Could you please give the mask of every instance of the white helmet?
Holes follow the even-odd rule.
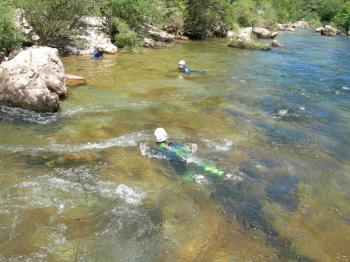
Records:
[[[185,66],[186,64],[185,60],[180,60],[178,64],[181,65]]]
[[[165,142],[167,139],[167,134],[164,128],[157,128],[154,132],[154,134],[156,142],[161,143],[161,142]]]

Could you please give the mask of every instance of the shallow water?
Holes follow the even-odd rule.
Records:
[[[67,57],[63,59],[66,72],[86,77],[88,85],[70,88],[68,98],[62,104],[62,110],[56,114],[40,114],[4,107],[0,109],[0,261],[350,261],[350,229],[350,103],[350,39],[345,37],[327,38],[305,31],[292,34],[282,34],[279,38],[287,47],[269,52],[247,51],[226,48],[227,40],[177,43],[165,49],[147,49],[134,54],[120,53],[95,62],[88,57]],[[199,148],[193,159],[210,161],[235,178],[214,178],[204,173],[206,183],[186,182],[167,160],[153,158],[146,150],[153,145],[153,130],[159,126],[166,128],[171,139],[185,144],[196,143]],[[193,70],[210,70],[205,74],[197,74],[181,77],[174,69],[179,58],[185,58]]]

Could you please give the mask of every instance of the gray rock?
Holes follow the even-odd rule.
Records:
[[[277,26],[277,30],[279,31],[294,32],[295,32],[295,29],[292,24],[278,24]]]
[[[331,36],[334,37],[338,34],[338,30],[329,25],[324,26],[321,30],[321,35],[327,36]]]
[[[144,28],[146,31],[146,32],[153,40],[163,42],[170,42],[174,40],[175,39],[175,35],[170,34],[153,26],[149,24],[144,24]]]
[[[31,48],[21,52],[10,61],[3,62],[0,66],[0,105],[13,106],[40,112],[54,112],[58,110],[59,106],[59,98],[66,96],[67,90],[64,80],[65,75],[63,65],[59,58],[57,49],[46,47],[40,47],[38,48]]]
[[[260,27],[254,27],[252,30],[252,31],[258,38],[265,39],[271,39],[275,38],[278,34],[277,32],[271,32],[270,30]]]
[[[310,27],[310,25],[303,19],[299,21],[298,21],[293,24],[292,23],[292,27],[300,29],[309,29]]]
[[[176,36],[168,33],[155,27],[152,25],[148,24],[144,24],[143,27],[143,35],[145,36],[143,40],[143,46],[146,47],[161,47],[165,46],[166,43],[170,43],[176,39]]]
[[[71,41],[67,42],[63,42],[59,44],[61,52],[66,54],[81,55],[91,54],[94,50],[98,47],[103,49],[104,53],[114,54],[118,51],[117,47],[111,42],[110,36],[106,33],[106,29],[105,25],[104,18],[100,17],[94,17],[84,16],[79,20],[77,25],[79,29],[79,33],[72,37]]]
[[[233,31],[228,31],[226,35],[227,38],[231,38],[235,36],[235,32]]]
[[[321,33],[321,32],[323,28],[322,26],[317,28],[316,27],[315,32],[320,33]]]

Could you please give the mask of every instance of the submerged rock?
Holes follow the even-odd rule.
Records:
[[[65,81],[66,85],[70,86],[81,85],[86,83],[86,79],[83,77],[75,75],[71,75],[67,74],[65,76]]]
[[[254,27],[252,30],[252,31],[258,38],[265,39],[271,39],[275,38],[278,34],[277,32],[271,32],[270,30],[260,27]]]
[[[326,26],[322,27],[321,31],[321,35],[327,36],[331,36],[334,37],[338,34],[338,30],[329,25],[324,25]]]
[[[283,43],[282,45],[278,40],[273,40],[272,45],[274,47],[284,47]]]
[[[67,90],[64,80],[64,67],[59,57],[57,49],[47,47],[31,48],[21,52],[11,60],[0,64],[0,105],[13,106],[40,112],[54,112],[58,110],[59,106],[59,98],[66,96]]]
[[[60,48],[61,52],[66,54],[81,55],[91,54],[97,47],[103,49],[104,53],[113,54],[118,51],[117,47],[113,44],[112,44],[110,36],[106,32],[106,28],[104,20],[102,17],[97,17],[83,16],[78,22],[78,28],[80,33],[76,35],[68,42],[64,42],[60,43]]]

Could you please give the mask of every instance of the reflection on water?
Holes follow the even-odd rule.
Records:
[[[87,77],[87,86],[72,87],[58,114],[41,114],[5,107],[0,107],[0,261],[115,261],[116,257],[121,261],[349,261],[350,209],[350,162],[350,124],[349,89],[350,43],[346,37],[324,38],[306,31],[293,34],[282,34],[280,38],[287,48],[264,52],[237,50],[226,48],[226,40],[201,41],[175,44],[166,49],[147,50],[134,54],[121,53],[95,62],[88,57],[67,57],[63,59],[67,72]],[[196,143],[199,149],[193,159],[209,160],[236,179],[219,178],[203,173],[206,183],[192,183],[184,180],[166,160],[147,157],[147,150],[153,143],[153,130],[160,126],[166,127],[171,139],[183,143]],[[197,70],[210,70],[205,74],[184,75],[181,79],[175,69],[178,58],[186,58],[191,68]]]

